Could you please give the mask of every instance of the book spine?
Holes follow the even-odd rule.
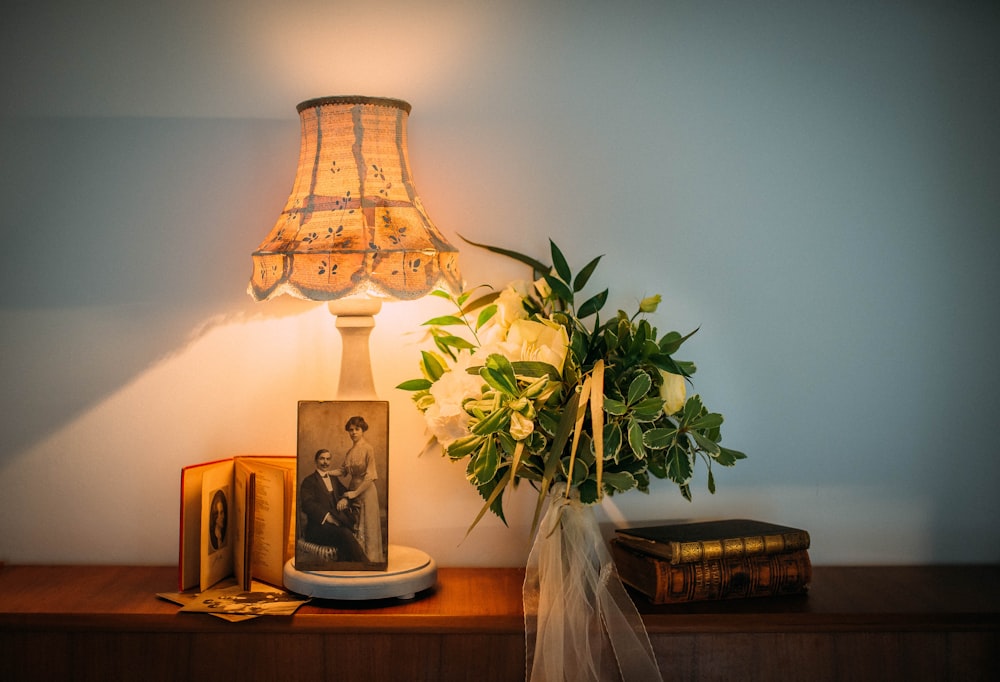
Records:
[[[705,561],[786,553],[808,549],[810,544],[809,534],[805,531],[701,541],[681,542],[670,542],[670,550],[671,562],[675,564],[695,563]]]
[[[657,604],[796,594],[804,592],[811,580],[812,569],[807,550],[737,559],[718,560],[676,565],[664,560],[632,551],[613,540],[612,551],[621,580],[644,594]]]

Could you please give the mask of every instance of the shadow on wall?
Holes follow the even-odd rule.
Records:
[[[298,143],[298,120],[110,119],[49,119],[7,119],[0,128],[0,154],[4,159],[4,177],[0,187],[5,246],[0,253],[0,343],[0,381],[5,388],[0,411],[0,459],[6,459],[99,402],[154,363],[186,347],[218,323],[253,316],[283,316],[301,313],[308,304],[291,300],[257,308],[244,292],[250,273],[250,253],[271,226],[287,195]]]

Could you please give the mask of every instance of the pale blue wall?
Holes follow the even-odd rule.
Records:
[[[701,367],[695,386],[727,419],[727,443],[752,457],[735,469],[717,472],[720,493],[708,501],[703,476],[694,483],[695,505],[678,506],[669,487],[623,511],[630,521],[657,518],[662,494],[672,516],[757,515],[810,529],[816,563],[1000,562],[1000,460],[995,445],[1000,317],[1000,9],[992,2],[626,2],[404,3],[378,3],[373,17],[337,2],[164,2],[158,10],[121,2],[37,2],[5,12],[0,28],[0,341],[0,560],[99,561],[85,549],[59,552],[36,542],[53,521],[51,510],[77,493],[54,494],[27,473],[72,468],[102,491],[100,468],[126,466],[164,518],[173,515],[176,480],[146,472],[140,456],[162,438],[147,428],[129,452],[99,452],[99,433],[73,453],[47,444],[161,360],[188,346],[208,319],[264,314],[244,297],[250,252],[271,226],[290,186],[298,142],[295,103],[314,96],[355,93],[402,97],[412,103],[411,152],[421,193],[441,229],[544,255],[550,235],[576,264],[604,252],[598,279],[612,288],[612,304],[626,306],[650,292],[664,295],[658,326],[701,329],[685,354]],[[207,426],[164,421],[164,432],[184,432],[189,451],[174,451],[164,470],[210,458],[216,447],[253,448]],[[468,281],[498,281],[515,272],[489,255],[465,251],[462,264]],[[174,536],[119,549],[119,561],[166,562],[173,558]],[[69,528],[77,537],[130,533],[130,521],[100,527],[76,517]],[[204,407],[217,422],[226,420],[229,407],[214,401]],[[256,391],[246,376],[234,376],[233,392]],[[464,563],[460,547],[447,563]]]

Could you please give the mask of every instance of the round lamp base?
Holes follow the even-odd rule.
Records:
[[[300,571],[295,568],[293,559],[287,562],[284,568],[284,587],[296,593],[316,598],[342,600],[366,600],[392,598],[411,599],[420,591],[431,588],[436,584],[437,568],[433,559],[423,551],[408,547],[389,544],[388,549],[388,563],[386,571]]]

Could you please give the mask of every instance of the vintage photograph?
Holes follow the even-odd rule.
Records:
[[[291,615],[308,599],[259,583],[254,583],[252,590],[243,589],[237,585],[224,585],[196,594],[163,593],[159,596],[182,604],[181,612],[199,612],[208,613],[222,617],[227,620],[243,620],[247,617],[267,615]]]
[[[387,565],[388,527],[388,401],[300,401],[298,406],[297,469],[298,492],[297,503],[295,565],[298,570],[342,571],[347,570],[385,570]]]
[[[226,546],[228,522],[228,504],[225,490],[219,489],[213,495],[209,515],[210,522],[209,525],[210,553],[214,552]]]

